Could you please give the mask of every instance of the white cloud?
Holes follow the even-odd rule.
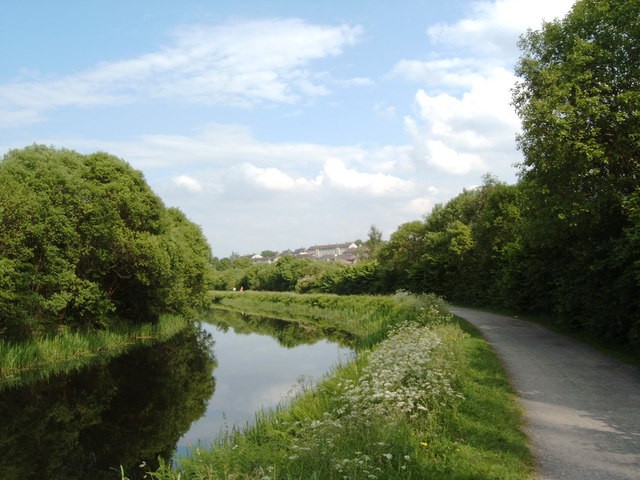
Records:
[[[110,105],[133,102],[145,98],[176,98],[212,105],[227,105],[249,107],[264,103],[295,103],[305,97],[329,94],[328,85],[320,83],[323,76],[311,70],[309,64],[315,60],[341,54],[344,48],[355,43],[361,34],[362,28],[346,25],[332,26],[314,25],[298,19],[272,19],[231,23],[215,26],[198,26],[184,27],[175,33],[172,44],[157,51],[127,60],[101,63],[94,68],[60,77],[45,77],[0,84],[0,111],[13,117],[13,121],[35,121],[45,111],[66,106]],[[355,83],[365,84],[367,79],[351,79]]]
[[[394,106],[387,105],[379,103],[375,103],[373,109],[375,114],[380,117],[384,118],[393,119],[396,117],[396,110]]]
[[[176,185],[183,187],[187,190],[193,192],[202,192],[203,188],[202,184],[197,180],[187,175],[181,175],[174,178],[173,180]]]
[[[323,183],[327,183],[347,190],[367,192],[374,195],[382,195],[391,194],[397,192],[404,192],[412,190],[414,185],[411,181],[403,180],[397,177],[391,175],[379,173],[367,173],[348,168],[342,160],[337,158],[331,158],[326,161],[323,170]]]
[[[519,126],[518,118],[511,108],[509,102],[509,90],[515,78],[503,69],[495,69],[492,76],[477,82],[459,98],[443,93],[429,96],[423,89],[418,91],[415,98],[417,115],[405,118],[405,126],[414,143],[418,161],[423,161],[443,171],[454,174],[466,174],[474,171],[483,173],[489,170],[502,170],[514,164],[517,153],[515,147],[514,136]],[[504,159],[508,159],[505,166]]]
[[[494,56],[506,56],[512,60],[517,51],[517,40],[519,35],[531,28],[536,29],[540,27],[543,20],[549,21],[564,16],[576,0],[543,0],[532,2],[524,0],[498,0],[496,1],[479,1],[474,4],[471,15],[453,24],[440,23],[430,26],[427,31],[429,38],[435,43],[467,48],[477,52]]]
[[[274,167],[262,168],[249,164],[243,164],[241,168],[246,179],[250,182],[270,190],[283,191],[291,190],[297,188],[311,188],[318,185],[319,181],[311,181],[304,178],[295,178]]]
[[[543,19],[551,20],[565,14],[573,2],[566,0],[527,2],[520,0],[477,1],[468,17],[452,24],[437,24],[429,27],[426,32],[436,48],[427,55],[428,60],[406,59],[397,62],[391,72],[391,76],[421,83],[421,87],[415,95],[415,114],[405,117],[405,127],[413,141],[416,165],[427,164],[447,173],[459,175],[490,172],[503,176],[512,170],[514,164],[521,160],[515,145],[515,136],[521,125],[511,105],[511,90],[516,80],[512,71],[517,55],[517,38],[528,28],[540,28]]]
[[[477,81],[482,78],[491,67],[486,62],[472,58],[446,58],[427,61],[409,60],[402,60],[396,63],[391,73],[392,76],[401,77],[411,81],[417,82],[434,87],[439,87],[448,89],[462,87],[470,87]]]
[[[275,249],[294,248],[315,243],[327,243],[365,238],[370,225],[374,224],[388,235],[400,224],[424,214],[436,201],[439,194],[422,184],[427,178],[415,177],[411,156],[413,148],[409,145],[392,145],[368,148],[355,145],[336,146],[293,142],[271,143],[257,139],[248,128],[237,125],[210,124],[192,136],[174,135],[147,135],[120,142],[65,138],[48,138],[43,143],[65,146],[86,153],[103,149],[126,160],[135,168],[143,170],[149,183],[167,205],[179,207],[191,219],[201,225],[217,256],[227,256],[233,251],[248,253],[268,248]],[[429,182],[439,182],[431,176]]]
[[[424,215],[429,212],[433,208],[434,204],[433,198],[429,197],[419,197],[417,198],[411,199],[407,205],[407,211],[412,215],[416,217]]]
[[[487,165],[478,154],[470,153],[464,153],[451,148],[441,141],[433,140],[429,140],[425,142],[425,148],[428,162],[441,170],[454,174],[466,174],[472,171],[483,171],[487,169]]]

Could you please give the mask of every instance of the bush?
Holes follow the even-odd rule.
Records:
[[[142,174],[123,161],[105,153],[84,154],[35,145],[24,149],[10,151],[0,163],[0,305],[0,335],[6,337],[27,337],[68,327],[88,329],[107,327],[123,319],[131,323],[156,320],[162,312],[184,314],[203,303],[205,275],[209,267],[210,250],[199,228],[176,209],[167,209],[149,187]]]

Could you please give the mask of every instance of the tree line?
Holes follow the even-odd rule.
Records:
[[[324,265],[291,258],[266,266],[217,264],[217,286],[224,286],[225,277],[247,288],[348,293],[384,293],[399,289],[436,293],[451,301],[549,315],[564,326],[640,349],[640,62],[640,0],[579,0],[565,18],[543,24],[542,29],[525,32],[519,43],[521,54],[516,70],[519,79],[513,91],[513,104],[522,121],[522,131],[516,139],[525,160],[518,166],[519,180],[515,185],[504,184],[487,174],[481,187],[464,191],[445,204],[437,206],[422,219],[401,225],[376,251],[373,260],[352,266]]]

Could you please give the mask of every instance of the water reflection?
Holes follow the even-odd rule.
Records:
[[[57,480],[98,479],[120,480],[119,466],[123,466],[129,479],[143,478],[143,471],[138,466],[144,461],[150,469],[157,467],[157,458],[170,459],[177,449],[179,455],[186,453],[188,446],[200,442],[209,443],[226,427],[241,426],[252,421],[257,410],[276,406],[291,393],[301,375],[308,381],[318,380],[337,363],[352,353],[347,347],[353,339],[347,334],[338,330],[303,327],[285,321],[219,312],[206,313],[202,320],[218,323],[193,327],[167,342],[137,349],[120,357],[73,373],[52,376],[46,380],[0,392],[0,478],[7,480],[53,479]],[[212,357],[214,339],[216,360]]]
[[[321,340],[327,340],[345,347],[353,347],[355,340],[354,334],[332,327],[317,325],[307,325],[284,320],[223,310],[212,309],[201,317],[203,321],[217,325],[222,331],[226,331],[230,326],[237,333],[241,334],[252,333],[257,333],[270,336],[276,339],[281,346],[290,348],[305,344],[313,344]]]
[[[138,349],[104,364],[85,369],[75,374],[54,376],[47,381],[1,392],[0,397],[0,475],[5,480],[54,479],[120,479],[119,464],[124,466],[130,479],[142,477],[138,465],[143,461],[153,468],[159,456],[169,459],[179,438],[187,431],[194,420],[202,416],[214,390],[212,346],[211,338],[201,329],[193,328],[164,343]]]
[[[235,426],[240,427],[253,421],[255,413],[261,409],[274,407],[296,391],[300,377],[304,377],[305,382],[317,381],[336,364],[352,355],[351,350],[336,343],[325,339],[306,329],[298,327],[292,323],[258,317],[215,311],[206,320],[217,324],[202,325],[215,337],[217,365],[216,371],[216,395],[211,398],[205,416],[193,424],[191,428],[178,443],[178,455],[185,455],[190,447],[200,444],[207,446],[222,432]]]

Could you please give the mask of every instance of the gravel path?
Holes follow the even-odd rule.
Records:
[[[539,325],[514,318],[460,307],[452,307],[451,311],[476,326],[499,354],[521,399],[534,454],[538,463],[539,479],[612,480],[640,480],[640,369],[626,365],[603,354],[586,345],[552,332]]]

